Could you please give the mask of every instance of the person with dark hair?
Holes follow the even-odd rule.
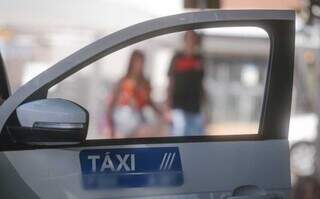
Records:
[[[160,110],[156,106],[152,100],[150,96],[151,91],[151,87],[149,81],[145,77],[143,72],[144,62],[145,58],[143,52],[139,50],[134,50],[130,58],[129,62],[129,66],[126,74],[116,85],[112,95],[107,113],[107,119],[110,127],[111,137],[134,137],[138,133],[141,128],[146,125],[146,121],[142,110],[144,107],[149,106],[154,109],[156,113],[160,114]]]
[[[202,57],[199,53],[200,37],[195,31],[187,31],[184,36],[184,47],[182,52],[177,52],[172,59],[169,71],[169,82],[167,104],[168,109],[170,113],[169,113],[172,123],[172,136],[191,135],[198,135],[203,133],[203,129],[204,121],[201,112],[201,107],[203,102],[204,92],[203,84],[204,70],[204,62]]]

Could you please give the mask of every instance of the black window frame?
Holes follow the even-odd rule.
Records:
[[[5,65],[1,55],[0,56],[0,97],[1,99],[0,100],[6,100],[10,95],[10,88],[6,71]],[[0,102],[0,107],[1,105],[1,101]]]

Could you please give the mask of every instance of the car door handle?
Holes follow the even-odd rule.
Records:
[[[232,196],[230,197],[226,198],[228,199],[267,199],[267,197],[265,196]]]
[[[238,187],[233,191],[233,196],[226,197],[228,198],[225,199],[282,199],[284,198],[283,195],[279,195],[278,193],[266,193],[265,190],[262,189],[257,186],[253,185],[246,185]]]
[[[268,195],[263,195],[247,196],[232,196],[225,198],[228,199],[283,199],[285,198],[281,195],[277,194],[266,194]]]

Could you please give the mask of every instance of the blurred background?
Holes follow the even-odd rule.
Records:
[[[320,141],[318,123],[320,111],[320,87],[318,83],[320,78],[320,1],[315,0],[163,0],[158,2],[147,0],[68,0],[60,1],[38,0],[0,0],[0,49],[6,65],[12,92],[41,72],[82,47],[104,36],[126,27],[146,20],[168,15],[203,9],[296,9],[296,37],[294,87],[289,137],[291,152],[292,182],[298,195],[306,191],[319,193],[318,182],[320,175]],[[269,37],[262,29],[251,27],[233,28],[217,28],[200,30],[195,33],[200,38],[197,47],[197,55],[201,55],[201,62],[204,69],[203,85],[206,101],[204,105],[204,133],[211,135],[253,133],[258,133],[258,123],[260,115],[266,71],[269,53]],[[170,77],[169,73],[174,57],[185,49],[186,43],[185,33],[175,33],[148,40],[121,50],[94,63],[50,89],[49,96],[69,99],[85,107],[90,112],[90,123],[88,139],[102,139],[111,137],[108,121],[108,111],[117,89],[128,73],[129,61],[136,49],[143,53],[143,72],[148,82],[151,100],[156,107],[155,111],[143,110],[153,127],[134,136],[167,136],[173,116],[165,111],[169,93]],[[156,120],[158,108],[161,116]]]

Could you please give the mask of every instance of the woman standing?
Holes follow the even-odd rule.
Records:
[[[124,137],[133,137],[138,136],[139,132],[143,131],[148,124],[147,123],[143,111],[144,107],[150,106],[156,113],[160,114],[159,109],[155,105],[150,97],[151,89],[149,81],[145,77],[143,73],[144,63],[145,58],[143,53],[139,50],[135,50],[132,54],[129,61],[129,66],[126,74],[117,84],[113,92],[107,115],[108,122],[110,127],[111,135],[113,137],[119,138]]]

